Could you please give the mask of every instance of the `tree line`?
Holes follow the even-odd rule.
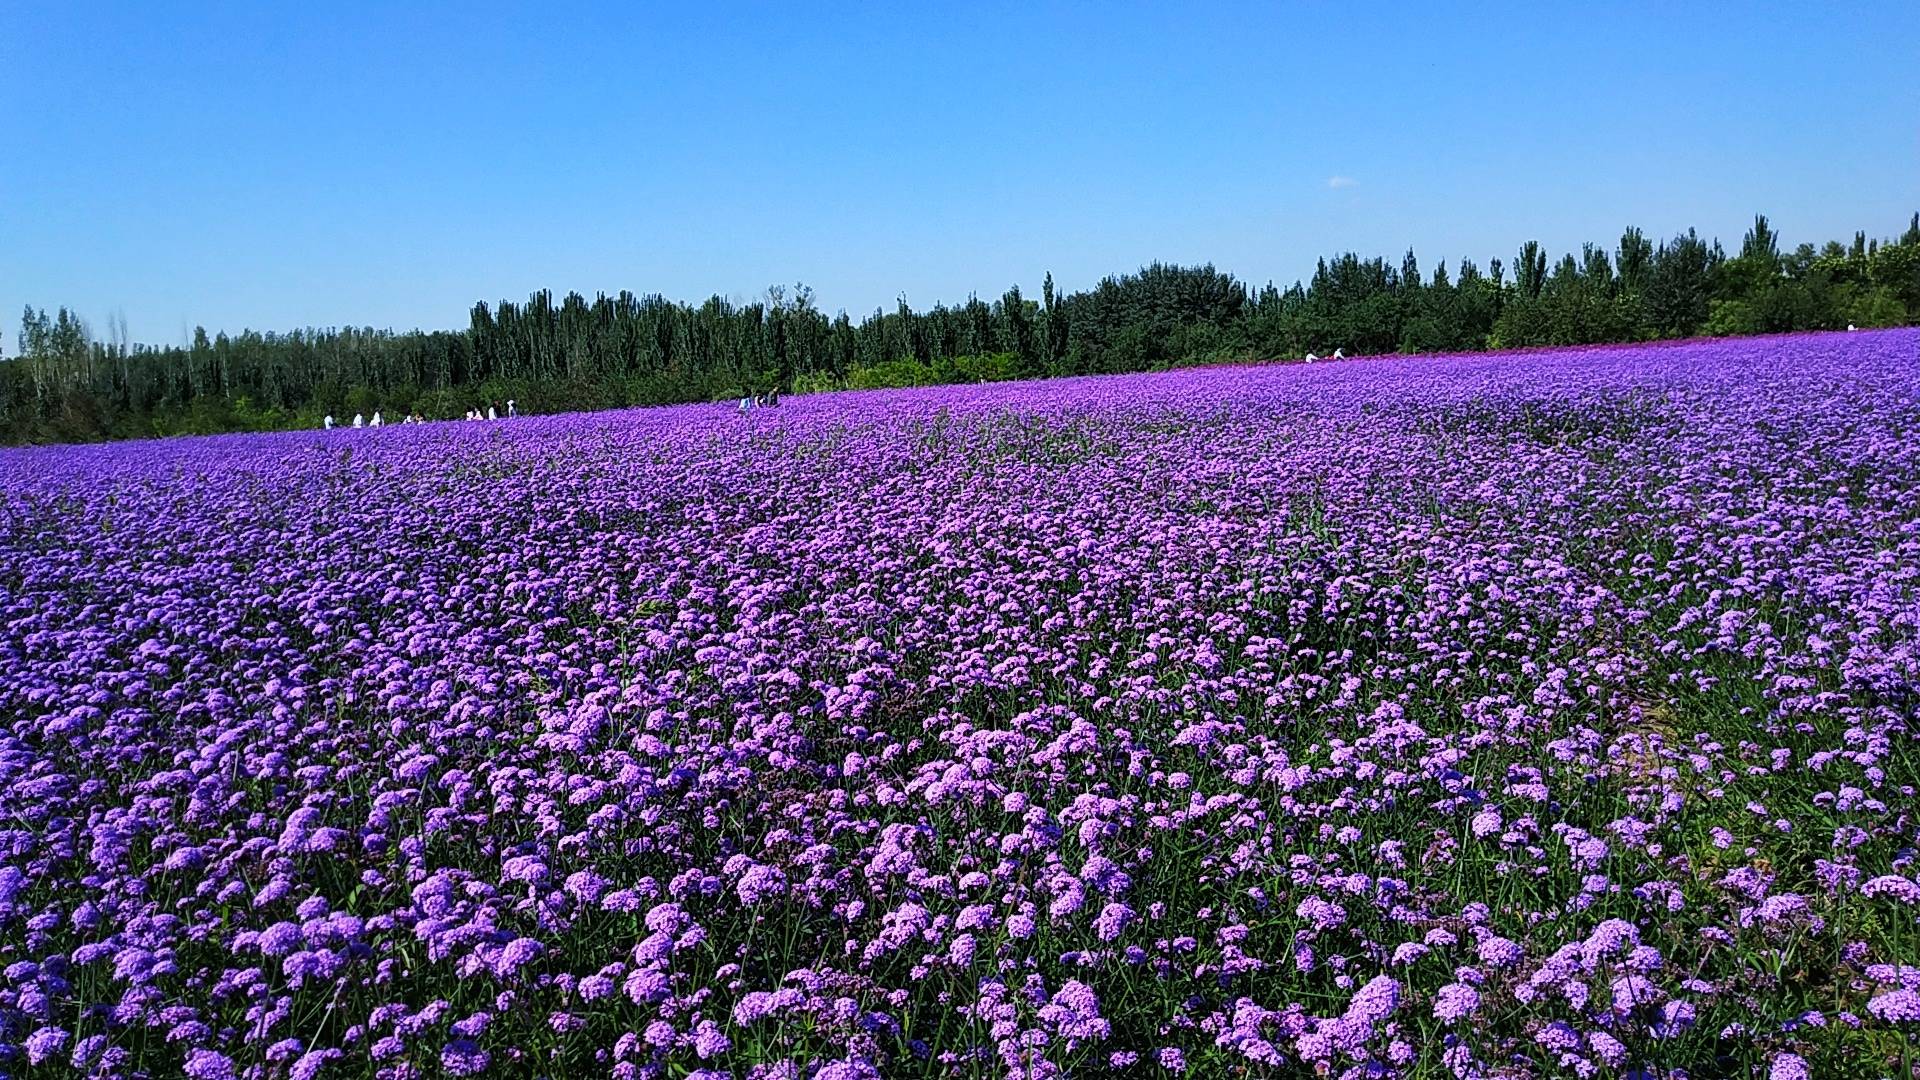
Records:
[[[445,420],[512,397],[529,413],[713,400],[776,389],[797,392],[1152,370],[1198,363],[1299,358],[1308,353],[1418,353],[1903,325],[1920,322],[1920,212],[1900,237],[1882,241],[1865,236],[1783,251],[1768,218],[1759,215],[1734,254],[1690,231],[1657,241],[1629,227],[1614,245],[1589,244],[1555,259],[1535,241],[1522,245],[1513,262],[1439,264],[1426,274],[1410,249],[1399,263],[1349,254],[1321,260],[1308,281],[1253,289],[1215,267],[1153,264],[1078,292],[1058,292],[1049,273],[1038,299],[1011,288],[999,298],[914,310],[904,301],[858,319],[822,311],[806,286],[776,287],[750,303],[714,297],[698,305],[628,292],[593,297],[536,292],[524,302],[477,303],[462,330],[396,331],[352,327],[210,335],[198,328],[187,346],[132,345],[118,323],[102,341],[74,311],[26,308],[13,356],[0,356],[0,441],[19,443],[318,426],[322,416],[385,411]]]

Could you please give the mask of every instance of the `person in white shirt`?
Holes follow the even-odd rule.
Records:
[[[1344,358],[1344,353],[1341,348],[1337,348],[1332,355],[1332,358],[1336,359],[1340,359]]]
[[[374,413],[370,422],[370,426],[375,427],[381,426],[383,422],[381,412],[377,410]]]
[[[357,429],[365,426],[366,422],[363,414],[356,413],[354,417],[352,426]]]
[[[517,417],[517,409],[515,399],[508,399],[506,403],[507,413],[508,418],[513,418]]]
[[[329,413],[323,418],[323,429],[330,430],[336,426],[336,422],[334,416]]]
[[[498,419],[496,407],[489,405],[486,414],[486,419],[490,420],[496,420]]]

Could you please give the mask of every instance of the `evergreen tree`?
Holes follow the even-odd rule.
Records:
[[[396,333],[359,327],[212,334],[198,327],[184,347],[134,345],[113,325],[102,342],[73,310],[24,308],[13,357],[0,362],[0,437],[13,442],[308,426],[325,413],[383,410],[449,419],[485,402],[514,397],[526,412],[706,400],[756,389],[905,384],[1076,372],[1132,371],[1224,357],[1441,350],[1908,323],[1920,318],[1920,219],[1917,213],[1897,240],[1883,242],[1866,234],[1786,251],[1767,217],[1758,214],[1733,258],[1691,230],[1657,245],[1630,227],[1612,251],[1589,243],[1551,266],[1538,241],[1521,247],[1511,283],[1502,259],[1491,259],[1485,274],[1470,260],[1423,275],[1411,249],[1396,263],[1349,252],[1319,259],[1309,280],[1253,292],[1215,267],[1155,264],[1064,294],[1047,274],[1038,303],[1011,288],[998,300],[916,310],[904,301],[860,319],[820,312],[806,285],[772,287],[762,299],[740,305],[717,296],[697,305],[646,295],[535,292],[522,301],[474,304],[461,330]]]

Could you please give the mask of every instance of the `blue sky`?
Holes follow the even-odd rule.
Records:
[[[823,307],[863,313],[904,293],[915,306],[1037,286],[1048,269],[1068,289],[1152,260],[1209,261],[1252,282],[1291,282],[1336,250],[1487,260],[1535,237],[1557,252],[1636,223],[1658,236],[1693,225],[1734,245],[1756,209],[1770,213],[1786,242],[1899,232],[1920,201],[1920,3],[1513,5],[1461,15],[1429,4],[756,6],[230,4],[14,5],[0,37],[0,305],[9,353],[20,306],[70,304],[100,328],[119,310],[139,341],[180,342],[189,327],[462,326],[473,300],[523,296],[536,288],[756,296],[772,283],[808,282]]]

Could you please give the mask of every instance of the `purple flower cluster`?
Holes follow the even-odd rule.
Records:
[[[1891,1074],[1920,1020],[1920,754],[1920,332],[1886,332],[1122,377],[802,398],[747,427],[704,407],[530,419],[507,428],[449,425],[0,451],[0,1073],[219,1078],[582,1075],[828,1080],[907,1075],[1761,1075]]]

